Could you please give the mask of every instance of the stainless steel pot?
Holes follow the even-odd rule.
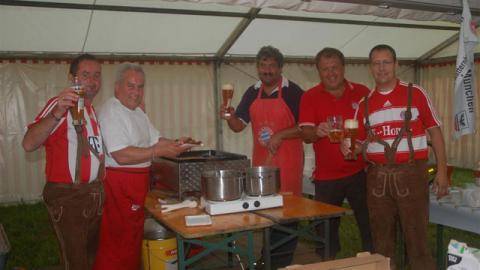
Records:
[[[243,190],[243,184],[244,176],[243,172],[234,170],[215,170],[211,171],[206,171],[202,173],[201,182],[202,191],[202,195],[206,200],[217,201],[229,201],[238,199],[242,196]]]
[[[246,168],[245,192],[249,196],[264,196],[276,194],[280,191],[280,169],[276,167],[263,166]]]

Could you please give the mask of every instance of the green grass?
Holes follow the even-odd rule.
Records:
[[[11,250],[8,255],[6,269],[11,269],[16,266],[20,266],[30,270],[59,264],[59,253],[57,244],[53,230],[50,225],[47,212],[45,206],[41,203],[35,204],[21,204],[14,206],[0,206],[0,223],[2,223],[6,231],[11,246]],[[361,250],[361,245],[358,230],[353,216],[347,216],[342,218],[340,231],[342,250],[337,254],[337,258],[343,258],[355,256],[357,252]],[[476,234],[462,231],[457,229],[445,228],[444,233],[445,248],[451,238],[466,243],[470,246],[480,248],[480,236]],[[472,181],[473,177],[472,171],[461,169],[455,169],[453,175],[453,185],[462,186]],[[429,227],[429,239],[432,249],[432,253],[435,257],[436,237],[435,225],[431,224]]]

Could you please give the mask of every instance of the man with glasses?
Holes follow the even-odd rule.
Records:
[[[363,149],[364,159],[370,163],[367,172],[367,197],[373,241],[375,252],[391,258],[392,269],[394,269],[395,255],[396,224],[400,222],[407,248],[408,260],[412,270],[435,269],[433,261],[427,241],[429,198],[426,164],[428,157],[427,132],[430,137],[437,163],[437,173],[433,185],[433,190],[439,199],[448,193],[447,173],[445,147],[439,119],[424,89],[419,86],[410,84],[397,79],[396,70],[398,63],[394,49],[386,44],[374,46],[369,55],[371,72],[376,82],[376,88],[360,103],[356,114],[359,124],[359,138],[364,145],[357,144],[356,150],[357,154]],[[346,156],[350,151],[346,145],[342,145],[342,151]]]
[[[306,143],[312,143],[315,154],[315,169],[313,173],[316,200],[335,205],[341,206],[346,197],[353,210],[362,240],[362,250],[367,251],[372,251],[372,246],[368,218],[368,213],[366,201],[366,178],[365,169],[366,165],[360,155],[356,160],[345,160],[340,150],[340,144],[330,142],[328,136],[329,128],[326,121],[327,116],[336,115],[342,116],[344,120],[353,118],[359,101],[369,93],[369,89],[363,85],[345,80],[345,60],[342,52],[334,48],[326,48],[321,50],[315,58],[319,76],[321,80],[320,84],[307,91],[303,96],[301,101],[299,125],[302,130],[302,137]],[[325,260],[334,259],[336,254],[340,249],[339,233],[340,218],[332,218],[330,222],[330,251],[329,258],[322,258]],[[317,253],[323,257],[324,248],[317,248]],[[323,226],[319,226],[319,234],[323,236]]]

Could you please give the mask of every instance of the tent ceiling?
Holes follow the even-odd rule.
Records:
[[[457,12],[461,1],[433,0],[411,1],[380,1],[392,7],[387,9],[377,7],[379,1],[371,0],[352,1],[278,0],[249,1],[217,0],[164,1],[160,0],[48,0],[22,1],[0,0],[0,56],[37,54],[46,55],[76,53],[83,51],[105,55],[123,55],[196,56],[213,57],[219,53],[222,57],[224,48],[227,56],[253,56],[262,45],[271,44],[279,48],[285,55],[295,57],[312,57],[321,47],[330,46],[341,49],[347,57],[365,57],[372,46],[379,43],[392,44],[397,50],[400,58],[417,59],[458,33],[458,23],[442,21],[418,21],[387,18],[371,15],[360,15],[329,13],[324,12],[347,12],[347,7],[358,13],[379,15],[371,10],[391,10],[390,17],[408,17],[406,10],[394,7],[409,7],[416,4],[420,9],[413,12],[418,16],[437,18],[439,12],[429,12],[421,9],[444,10],[448,7]],[[480,1],[470,1],[472,13],[480,9]],[[457,20],[459,16],[447,15]],[[455,6],[449,2],[458,2]]]

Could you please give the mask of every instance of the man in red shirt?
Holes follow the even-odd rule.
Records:
[[[73,82],[75,77],[85,90],[83,124],[74,126],[70,110],[79,100],[79,96],[70,88],[66,88],[55,97],[51,98],[43,109],[29,126],[22,143],[23,147],[28,152],[33,151],[44,145],[46,152],[46,177],[47,183],[43,191],[43,197],[60,246],[62,262],[64,269],[77,270],[91,269],[96,255],[104,196],[102,183],[104,172],[103,160],[104,154],[102,139],[95,112],[92,103],[101,86],[101,65],[92,55],[84,54],[74,59],[70,65],[69,80]]]
[[[357,115],[359,126],[359,139],[364,141],[363,148],[364,156],[370,164],[367,171],[367,195],[373,243],[376,252],[391,258],[392,269],[394,269],[395,255],[396,224],[400,222],[405,239],[410,267],[414,270],[435,269],[427,241],[429,198],[426,164],[428,157],[427,132],[430,137],[437,163],[437,174],[432,188],[439,198],[447,194],[448,189],[445,147],[439,119],[424,89],[418,86],[398,80],[396,76],[396,68],[398,64],[395,51],[392,47],[382,44],[374,47],[369,54],[371,72],[376,82],[376,87],[359,105]],[[342,150],[347,155],[350,151],[343,145]],[[360,145],[357,145],[356,152],[360,152]]]
[[[329,130],[326,120],[328,116],[339,115],[346,119],[353,119],[359,101],[370,92],[364,85],[349,82],[344,77],[344,56],[339,50],[332,48],[325,48],[316,55],[316,63],[321,83],[307,91],[302,97],[300,111],[299,125],[302,129],[302,137],[306,143],[313,143],[316,161],[313,176],[315,187],[315,199],[327,203],[340,206],[346,197],[354,212],[355,216],[361,234],[363,250],[372,251],[371,238],[370,234],[366,201],[366,186],[365,163],[361,157],[351,161],[345,160],[338,143],[331,143],[327,135]],[[333,259],[340,248],[338,231],[340,223],[340,217],[330,220],[330,256],[323,259]],[[320,253],[321,249],[316,250]]]

